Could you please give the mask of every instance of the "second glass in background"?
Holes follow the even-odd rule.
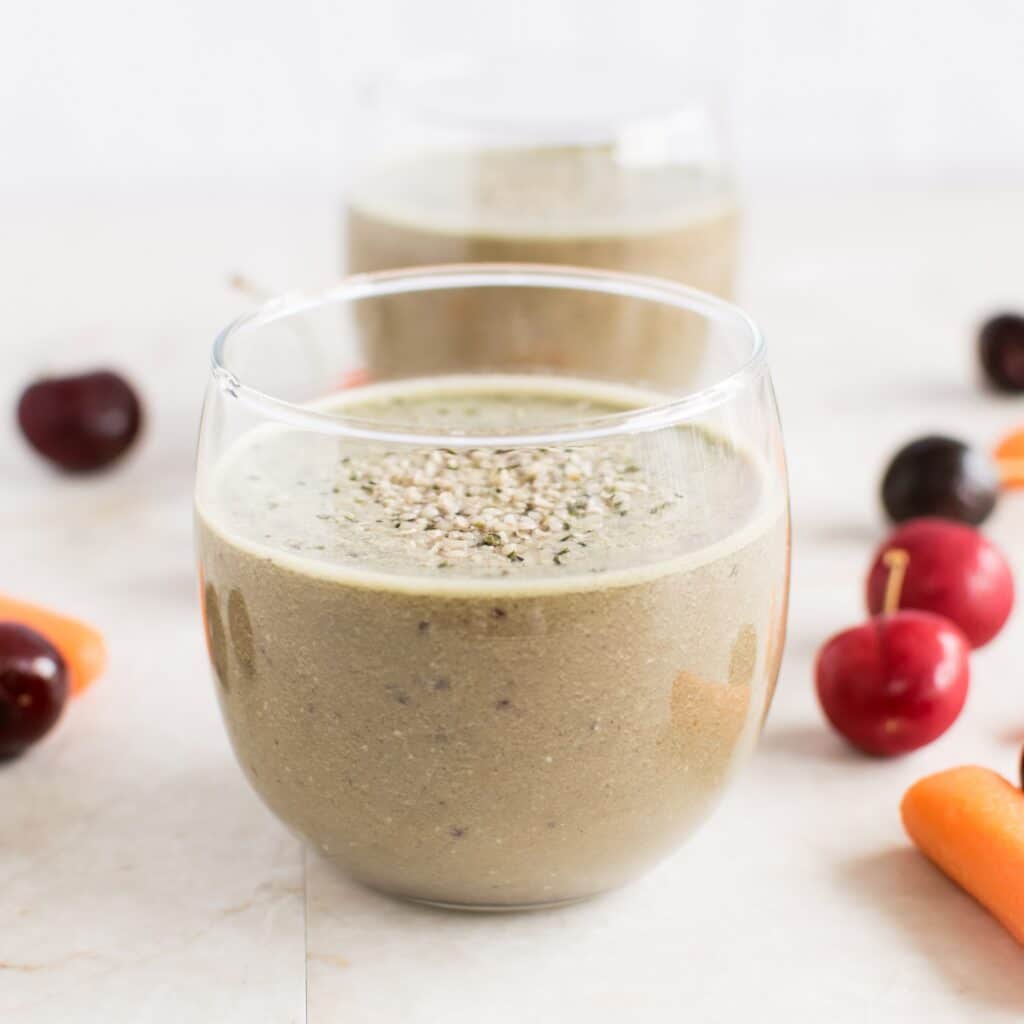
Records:
[[[361,156],[346,201],[346,270],[357,273],[461,262],[523,262],[599,268],[663,277],[724,297],[732,295],[737,259],[738,209],[716,117],[705,94],[698,94],[674,66],[654,59],[624,73],[605,64],[534,59],[483,64],[467,61],[427,62],[404,72],[365,81],[360,94],[361,127],[355,148]],[[481,369],[515,371],[518,352],[537,364],[537,330],[542,331],[550,368],[616,376],[641,359],[650,374],[670,385],[688,385],[705,349],[703,323],[693,319],[688,358],[681,361],[677,318],[668,332],[655,306],[638,316],[636,307],[596,295],[588,307],[567,310],[557,291],[497,294],[412,296],[383,310],[366,309],[360,332],[368,371],[378,378],[477,366]]]

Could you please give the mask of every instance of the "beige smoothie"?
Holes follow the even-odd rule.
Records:
[[[730,182],[710,171],[663,164],[651,165],[599,145],[452,153],[379,169],[353,190],[347,212],[347,268],[357,273],[456,262],[522,262],[567,265],[659,276],[726,297],[732,292],[737,246],[737,211]],[[422,293],[363,303],[360,313],[361,338],[368,368],[377,378],[467,370],[514,371],[540,359],[549,367],[621,378],[639,365],[649,368],[649,378],[669,386],[688,383],[704,351],[706,323],[693,314],[606,294],[506,288]]]
[[[696,425],[562,446],[432,448],[317,436],[276,424],[250,431],[229,448],[199,493],[197,523],[208,639],[229,735],[251,784],[279,817],[340,867],[370,886],[422,900],[461,906],[507,907],[561,902],[615,887],[670,852],[705,815],[754,739],[778,668],[788,559],[788,527],[783,501],[756,460]],[[371,385],[334,403],[349,416],[411,430],[444,423],[454,430],[520,432],[620,413],[649,399],[631,390],[551,377],[483,376]]]

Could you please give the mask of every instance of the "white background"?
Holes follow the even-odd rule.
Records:
[[[21,185],[92,178],[154,182],[177,178],[329,177],[341,173],[346,149],[346,82],[358,67],[438,52],[490,53],[543,47],[606,54],[610,73],[629,74],[628,52],[655,50],[677,57],[682,66],[719,79],[729,90],[737,152],[745,177],[803,186],[847,180],[978,183],[1014,181],[1024,170],[1024,6],[1016,0],[784,0],[772,3],[749,0],[454,0],[168,0],[4,0],[0,37],[0,184]]]

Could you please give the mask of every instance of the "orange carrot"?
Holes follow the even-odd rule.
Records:
[[[92,627],[80,621],[23,601],[0,595],[0,620],[11,621],[30,627],[49,639],[62,655],[68,667],[71,694],[80,694],[103,672],[107,661],[106,647],[101,634]]]
[[[901,804],[901,815],[908,834],[925,855],[990,911],[1019,942],[1024,943],[1024,794],[995,772],[977,766],[965,766],[948,770],[922,779],[907,791]]]
[[[1024,429],[1019,429],[1003,438],[992,452],[1000,475],[1002,486],[1009,489],[1017,489],[1024,488]]]

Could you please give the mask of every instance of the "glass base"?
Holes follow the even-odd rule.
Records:
[[[419,905],[449,911],[481,913],[510,913],[551,910],[569,906],[589,900],[600,894],[589,894],[548,901],[516,904],[473,904],[442,901],[397,894],[400,899]]]

